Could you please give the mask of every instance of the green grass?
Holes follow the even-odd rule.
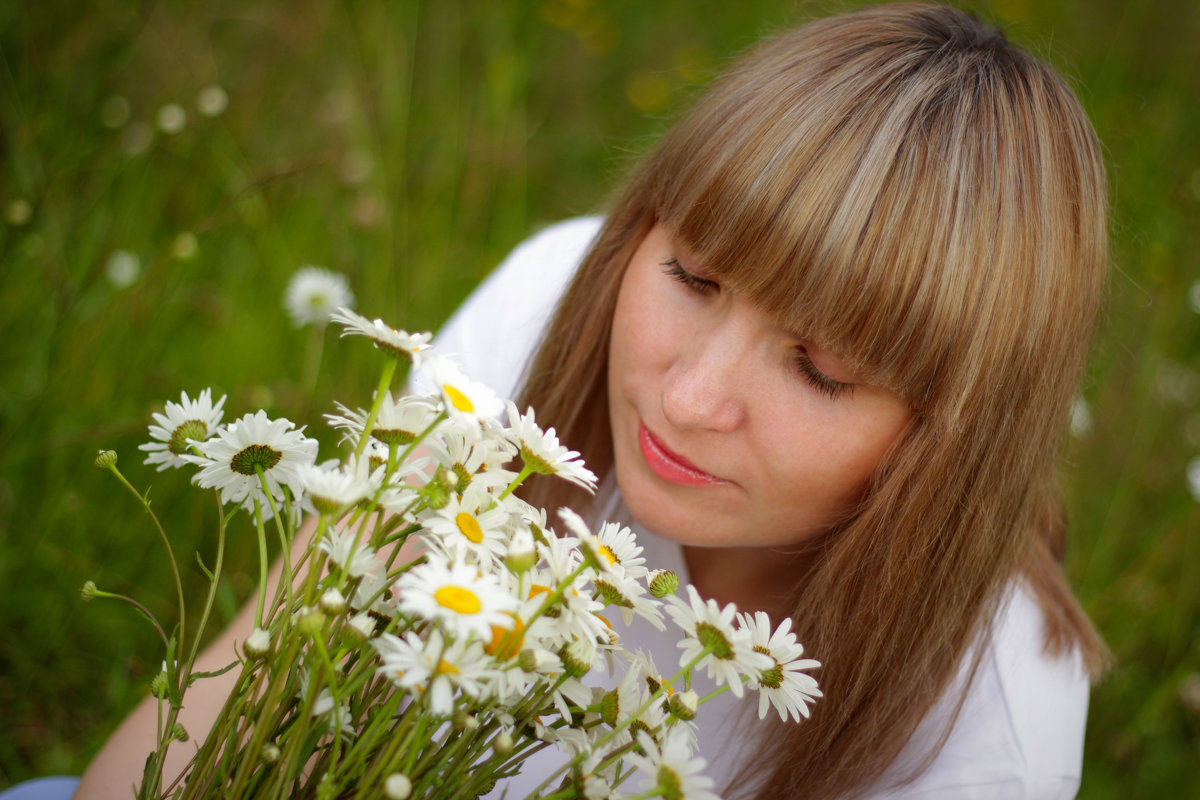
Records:
[[[228,418],[257,408],[309,423],[330,455],[334,442],[318,418],[335,398],[362,398],[374,381],[370,352],[326,333],[324,366],[314,391],[299,382],[311,334],[291,328],[279,302],[289,274],[302,263],[321,264],[348,274],[363,312],[411,329],[432,329],[511,247],[540,224],[598,209],[623,170],[700,83],[760,34],[839,5],[759,2],[405,2],[227,1],[191,4],[51,1],[0,6],[0,212],[0,475],[0,711],[0,786],[53,772],[79,773],[118,720],[139,698],[162,657],[151,628],[125,607],[77,599],[84,580],[134,595],[167,616],[174,596],[149,521],[91,461],[97,449],[113,448],[134,485],[147,486],[181,553],[213,546],[212,501],[176,473],[157,475],[138,458],[150,412],[183,390],[229,392]],[[1190,2],[999,1],[971,7],[1010,24],[1010,35],[1058,64],[1077,84],[1105,145],[1112,175],[1115,266],[1111,298],[1084,394],[1092,410],[1092,430],[1072,443],[1065,467],[1074,535],[1068,566],[1079,593],[1117,655],[1117,668],[1093,693],[1082,797],[1200,797],[1200,710],[1179,700],[1184,678],[1200,672],[1200,507],[1186,489],[1184,469],[1200,452],[1200,319],[1186,304],[1200,252],[1200,110],[1200,7]],[[232,579],[218,610],[227,619],[256,575],[254,544],[234,538]],[[119,289],[105,276],[108,258],[117,249],[137,254],[142,271],[134,284]],[[156,111],[172,101],[186,107],[188,124],[175,136],[152,132]],[[226,88],[230,107],[214,119],[198,115],[194,98],[210,83]],[[112,97],[126,98],[131,118],[117,129],[104,125],[101,111]],[[194,256],[175,253],[181,233],[196,237]],[[185,579],[194,595],[203,578],[188,560]],[[29,203],[29,221],[13,218],[15,199]]]

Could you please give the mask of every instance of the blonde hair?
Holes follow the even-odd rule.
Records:
[[[1060,568],[1064,533],[1055,466],[1107,274],[1107,184],[1094,132],[1074,95],[1049,67],[964,13],[931,4],[879,6],[809,24],[759,46],[713,87],[634,170],[565,296],[531,367],[523,397],[603,474],[613,466],[605,380],[610,326],[620,282],[631,254],[654,223],[665,225],[714,279],[846,359],[861,377],[894,390],[915,412],[911,423],[881,465],[851,518],[810,543],[811,555],[795,584],[795,628],[810,653],[824,663],[820,676],[825,696],[807,722],[780,729],[744,776],[765,797],[836,797],[878,781],[951,680],[988,627],[1004,591],[1018,576],[1027,581],[1046,614],[1046,651],[1061,654],[1077,648],[1095,672],[1104,660],[1104,646],[1070,592]],[[586,501],[547,483],[531,489],[540,504]]]

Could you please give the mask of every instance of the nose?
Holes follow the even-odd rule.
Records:
[[[747,409],[744,397],[747,387],[747,354],[736,338],[726,337],[718,330],[692,338],[683,348],[668,370],[664,382],[661,397],[662,411],[667,422],[681,430],[704,430],[716,432],[734,431],[745,421]]]

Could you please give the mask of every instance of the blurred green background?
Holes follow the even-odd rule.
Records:
[[[162,616],[172,614],[168,573],[148,521],[109,476],[91,465],[97,448],[116,449],[127,477],[151,494],[182,552],[213,546],[213,502],[178,473],[155,474],[139,462],[149,415],[181,391],[229,393],[226,420],[260,407],[311,425],[331,456],[334,442],[318,418],[335,397],[358,403],[375,383],[371,350],[325,331],[325,363],[314,389],[301,378],[314,333],[292,328],[280,304],[287,278],[300,264],[320,264],[349,275],[363,313],[409,329],[433,329],[505,253],[539,225],[599,209],[624,169],[707,78],[761,34],[849,5],[831,3],[548,0],[544,2],[245,0],[193,3],[45,0],[0,5],[0,518],[0,787],[43,773],[77,773],[144,690],[163,657],[152,630],[126,606],[78,599],[83,581],[137,596]],[[1186,480],[1189,462],[1200,457],[1200,225],[1200,47],[1200,5],[1188,0],[995,0],[965,4],[1058,66],[1077,87],[1107,149],[1114,203],[1112,294],[1064,471],[1074,532],[1068,566],[1078,591],[1118,658],[1116,669],[1093,693],[1082,797],[1200,797],[1200,507]],[[248,591],[256,566],[250,536],[233,541],[233,569],[219,609],[225,619]],[[203,587],[199,569],[184,559],[191,593]]]

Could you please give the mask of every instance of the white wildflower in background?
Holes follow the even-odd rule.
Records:
[[[431,335],[427,333],[410,334],[405,331],[390,327],[381,319],[370,320],[344,307],[335,310],[329,318],[345,327],[342,336],[361,335],[372,339],[377,348],[392,355],[403,355],[412,359],[414,369],[420,365],[422,352],[428,349]]]
[[[1200,315],[1200,278],[1191,284],[1188,291],[1188,303],[1191,310]]]
[[[190,232],[183,232],[176,236],[172,242],[171,249],[172,256],[180,260],[189,260],[194,257],[198,249],[198,241],[196,236]]]
[[[129,251],[123,250],[116,250],[108,258],[105,265],[105,273],[109,282],[114,288],[121,289],[127,288],[137,281],[141,272],[141,263],[137,255]]]
[[[161,132],[168,135],[174,135],[180,133],[186,127],[187,117],[185,109],[177,103],[169,103],[159,108],[155,118],[156,125]]]
[[[481,639],[490,640],[493,627],[507,629],[512,627],[513,619],[509,614],[516,606],[516,599],[501,587],[498,578],[491,574],[482,574],[474,565],[460,564],[447,564],[436,561],[430,561],[404,574],[396,584],[396,591],[402,611],[442,624],[449,635],[456,637],[474,635]]]
[[[721,607],[714,599],[703,600],[692,585],[687,585],[687,602],[673,595],[666,598],[668,615],[688,636],[677,644],[683,651],[679,664],[684,667],[702,654],[697,666],[705,669],[709,677],[728,686],[736,697],[743,695],[742,675],[754,677],[762,670],[770,668],[773,663],[769,657],[752,649],[746,632],[735,625],[736,605],[731,603]]]
[[[596,486],[596,476],[584,466],[580,454],[561,445],[553,427],[544,431],[537,425],[533,408],[529,408],[523,415],[519,413],[515,404],[509,401],[507,405],[509,424],[522,461],[532,471],[539,474],[554,474],[593,492]]]
[[[5,208],[4,216],[7,223],[15,227],[21,227],[31,222],[33,211],[32,207],[28,201],[22,198],[15,198],[9,202]]]
[[[759,611],[751,615],[741,615],[742,626],[749,632],[752,649],[771,658],[774,663],[750,680],[759,687],[759,719],[765,718],[769,706],[773,706],[785,723],[790,716],[798,722],[810,714],[810,705],[822,694],[815,679],[802,671],[819,667],[820,663],[815,660],[802,658],[803,648],[791,630],[792,618],[786,618],[772,632],[770,619],[765,612]]]
[[[1077,437],[1081,437],[1085,435],[1091,430],[1092,424],[1092,417],[1090,408],[1086,400],[1081,397],[1076,397],[1072,403],[1070,419],[1070,431],[1073,436]]]
[[[662,797],[674,800],[720,800],[719,796],[713,792],[714,782],[702,773],[707,763],[703,758],[694,757],[685,731],[679,728],[672,728],[667,731],[660,746],[656,745],[651,737],[640,731],[637,739],[643,754],[632,751],[625,756],[644,777],[639,788],[652,792],[657,791]]]
[[[258,474],[261,470],[273,499],[277,502],[284,500],[283,487],[287,488],[294,500],[303,496],[298,468],[302,465],[315,463],[318,442],[303,435],[304,428],[296,429],[293,423],[286,419],[271,420],[263,410],[242,417],[199,446],[202,456],[186,455],[185,459],[202,467],[192,480],[202,488],[219,489],[222,503],[237,503],[252,511],[255,499],[261,503],[264,515],[269,515],[271,511]]]
[[[154,441],[139,446],[140,450],[150,453],[143,463],[157,466],[157,471],[162,471],[170,467],[181,467],[188,463],[183,457],[187,452],[190,441],[203,442],[216,433],[223,415],[224,395],[214,404],[212,400],[211,389],[204,389],[194,401],[185,393],[181,393],[181,403],[167,401],[163,413],[152,413],[153,424],[149,428],[149,434]]]
[[[221,115],[228,107],[228,94],[220,85],[210,85],[201,89],[197,95],[195,104],[200,114],[207,117],[215,117]]]
[[[309,324],[322,328],[327,324],[335,310],[341,307],[352,307],[355,298],[344,275],[324,268],[311,265],[304,265],[293,274],[286,289],[284,302],[285,308],[297,327]]]
[[[1186,471],[1187,481],[1188,487],[1194,499],[1200,502],[1200,457],[1192,459],[1187,466]]]

